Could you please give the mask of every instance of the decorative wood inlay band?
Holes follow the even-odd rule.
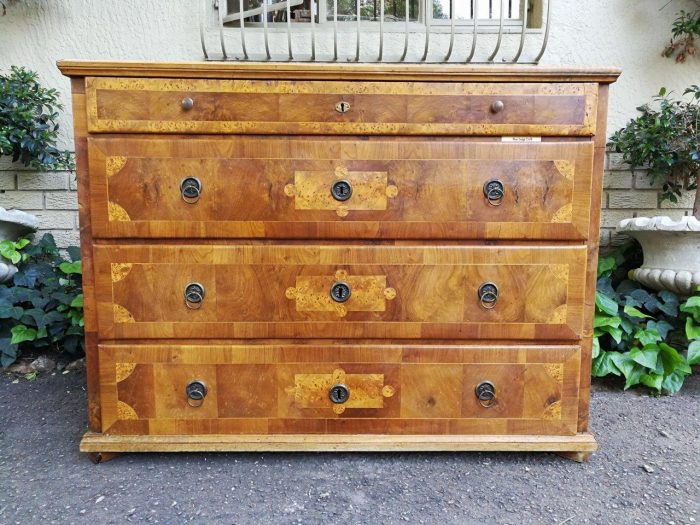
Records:
[[[108,217],[109,221],[120,221],[127,222],[131,220],[131,219],[127,212],[124,208],[117,204],[111,201],[108,201]]]
[[[119,282],[125,278],[129,273],[133,267],[133,263],[111,263],[111,279],[113,283]]]
[[[359,408],[370,408],[379,409],[384,407],[384,398],[392,397],[396,391],[393,386],[384,384],[384,374],[346,374],[343,369],[335,369],[332,374],[294,374],[294,386],[286,389],[287,393],[294,397],[294,405],[300,408],[332,408],[336,414],[342,414],[346,409]],[[329,389],[336,384],[342,384],[348,387],[350,394],[348,400],[342,404],[333,404],[329,398]]]
[[[106,175],[108,178],[111,177],[123,169],[127,161],[127,157],[123,156],[108,156],[105,161],[106,165]]]
[[[116,382],[118,383],[126,379],[133,372],[136,367],[136,363],[115,363],[116,377]]]
[[[121,401],[117,401],[117,405],[116,407],[118,420],[135,420],[139,419],[138,415],[133,407]]]
[[[387,172],[377,172],[349,171],[345,166],[337,166],[332,179],[326,171],[295,171],[294,184],[288,184],[284,190],[286,195],[295,199],[295,210],[335,210],[338,216],[344,217],[352,210],[387,210],[388,199],[396,197],[399,191],[397,186],[388,184]],[[341,202],[334,199],[330,191],[332,184],[339,180],[347,180],[352,186],[352,195],[347,201]]]
[[[348,276],[344,270],[338,270],[334,276],[297,276],[295,287],[291,287],[286,290],[286,298],[296,300],[296,310],[300,312],[336,312],[337,316],[344,317],[348,312],[359,311],[386,311],[386,300],[393,300],[397,293],[395,289],[386,286],[386,276]],[[337,303],[330,297],[330,289],[335,281],[344,281],[351,287],[351,297],[344,303]]]
[[[113,304],[113,315],[115,324],[128,323],[135,323],[135,319],[129,311],[124,307],[118,304]]]

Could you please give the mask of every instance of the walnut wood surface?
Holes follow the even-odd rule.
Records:
[[[559,68],[402,65],[152,63],[63,61],[59,67],[72,77],[84,280],[90,432],[82,439],[81,450],[92,452],[216,450],[551,450],[583,460],[596,446],[587,430],[591,344],[608,84],[620,73],[612,69],[567,70]],[[477,403],[473,387],[486,379],[497,385],[497,405],[487,409]],[[486,280],[497,283],[500,297],[493,311],[481,307],[475,290]],[[201,282],[206,291],[201,310],[188,310],[182,297],[186,283]],[[203,181],[203,193],[194,205],[182,201],[179,184],[186,175]],[[501,206],[489,206],[483,195],[484,181],[500,179],[507,190]],[[186,404],[185,385],[198,378],[210,388],[199,408]],[[330,185],[341,178],[351,181],[354,196],[341,204],[330,197]],[[348,385],[352,396],[345,404],[331,404],[327,390],[338,381]],[[340,279],[353,289],[349,300],[341,304],[330,299],[329,286]],[[501,143],[500,135],[523,135],[526,143]],[[489,108],[498,99],[506,105],[498,114]],[[185,112],[182,98],[191,97],[195,106]],[[335,111],[337,102],[349,103],[349,112]]]
[[[581,326],[586,257],[585,247],[556,248],[385,246],[286,246],[187,245],[117,246],[95,245],[96,283],[100,332],[107,338],[229,337],[236,338],[294,337],[367,338],[446,338],[578,339]],[[200,310],[187,309],[183,297],[185,288],[191,281],[203,284],[206,294]],[[495,282],[500,294],[495,308],[488,310],[481,306],[477,289],[485,282]],[[330,287],[336,281],[347,281],[353,288],[349,301],[338,305],[330,297]]]
[[[241,137],[226,139],[134,139],[118,138],[90,138],[92,231],[99,237],[344,238],[584,239],[588,236],[591,168],[593,150],[591,142],[554,142],[519,144],[457,140],[399,139],[308,139]],[[182,198],[180,184],[185,177],[197,177],[203,185],[199,201],[190,204]],[[491,180],[501,181],[506,192],[503,200],[492,205],[484,195],[484,185]],[[345,179],[353,185],[353,195],[346,201],[335,201],[330,193],[332,183]]]
[[[579,348],[574,346],[526,347],[442,346],[438,347],[366,345],[358,346],[245,346],[235,345],[177,346],[101,344],[101,386],[103,402],[103,432],[110,434],[144,434],[161,435],[251,433],[279,433],[496,434],[528,434],[571,435],[576,434],[578,391]],[[474,389],[481,381],[491,381],[496,389],[495,403],[489,408],[479,405]],[[200,406],[189,405],[184,388],[195,379],[207,385],[207,394]],[[338,383],[347,385],[351,395],[345,404],[333,404],[327,395],[331,386]]]
[[[213,80],[174,80],[88,77],[86,83],[88,130],[92,132],[209,133],[327,134],[476,135],[594,135],[598,86],[592,83],[424,83],[301,81]],[[186,111],[180,103],[187,97],[193,101],[193,107]],[[505,105],[501,112],[493,112],[490,108],[498,100]],[[341,102],[348,104],[350,109],[344,113],[337,111],[335,106]]]

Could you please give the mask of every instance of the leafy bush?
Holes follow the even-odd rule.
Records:
[[[599,262],[595,313],[592,375],[598,377],[612,375],[625,377],[625,390],[640,383],[658,392],[675,393],[682,387],[685,377],[691,373],[690,365],[700,363],[700,293],[681,303],[678,296],[668,291],[652,292],[643,288],[639,283],[626,279],[626,248],[608,257],[601,258]],[[687,358],[678,351],[677,347],[687,348]]]
[[[672,36],[671,40],[664,50],[663,55],[668,58],[675,56],[675,60],[680,63],[685,62],[686,58],[690,56],[694,56],[696,52],[695,45],[695,37],[700,35],[700,0],[693,1],[699,7],[693,11],[688,11],[682,10],[677,13],[677,16],[672,26]]]
[[[689,99],[673,100],[663,87],[654,99],[658,106],[658,110],[647,104],[637,108],[641,115],[613,134],[608,145],[623,155],[623,160],[633,168],[641,166],[649,166],[652,183],[660,179],[664,187],[659,199],[676,202],[684,190],[696,190],[694,209],[695,216],[700,220],[700,194],[698,194],[698,176],[700,172],[700,86],[694,85],[685,90],[684,96],[690,95]]]
[[[82,271],[79,250],[74,247],[68,248],[70,260],[65,260],[56,246],[52,234],[45,234],[37,244],[30,244],[20,241],[17,245],[21,251],[18,262],[19,271],[14,275],[12,283],[0,284],[0,365],[7,367],[24,353],[52,348],[57,351],[79,354],[84,351],[83,332],[83,314]]]
[[[13,162],[18,162],[36,169],[74,169],[74,161],[69,151],[61,151],[56,147],[59,125],[56,121],[58,117],[58,111],[63,109],[57,90],[43,88],[39,83],[37,73],[12,65],[9,75],[0,75],[0,156],[11,156]]]

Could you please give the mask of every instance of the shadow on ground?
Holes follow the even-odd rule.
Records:
[[[516,525],[543,524],[690,524],[699,519],[698,476],[700,469],[699,409],[700,381],[698,375],[688,380],[682,392],[673,397],[652,398],[640,391],[623,393],[615,383],[595,382],[591,410],[591,427],[601,447],[586,465],[577,464],[550,454],[515,453],[349,454],[128,454],[96,467],[77,451],[79,439],[86,428],[84,374],[72,372],[12,383],[14,376],[0,375],[0,523],[122,523],[127,522],[253,524],[391,524],[395,523]]]

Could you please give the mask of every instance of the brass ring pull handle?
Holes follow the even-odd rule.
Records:
[[[181,102],[181,106],[184,111],[188,111],[192,109],[194,105],[194,103],[193,99],[189,97],[184,97]]]
[[[486,408],[489,408],[493,406],[496,400],[496,389],[493,383],[489,381],[483,381],[477,385],[475,389],[475,393],[478,400],[481,405]]]
[[[198,201],[201,194],[202,188],[202,183],[198,178],[194,177],[186,177],[181,181],[180,188],[182,198],[187,204],[192,204]]]
[[[207,394],[207,388],[203,381],[199,380],[193,380],[187,385],[185,390],[188,404],[193,407],[198,407],[202,405]]]
[[[195,310],[201,308],[205,295],[204,287],[199,283],[193,282],[187,284],[185,288],[184,295],[185,303],[187,308]]]
[[[492,113],[496,114],[502,112],[505,107],[504,101],[498,100],[494,102],[491,105],[490,109]]]
[[[499,295],[499,291],[497,285],[492,282],[485,282],[479,287],[478,292],[478,297],[480,301],[481,306],[486,309],[491,309],[495,308]]]
[[[343,202],[348,200],[352,196],[353,190],[351,183],[347,180],[338,180],[332,184],[331,189],[331,194],[333,198],[337,201]]]
[[[350,396],[350,392],[347,386],[343,384],[335,384],[330,388],[329,393],[329,398],[333,404],[343,404],[348,400]]]
[[[498,206],[501,204],[505,194],[505,188],[502,182],[496,179],[493,179],[486,182],[483,187],[483,191],[488,203],[493,206]]]
[[[330,290],[330,295],[332,300],[339,303],[343,303],[347,301],[350,297],[352,292],[351,288],[349,284],[343,281],[338,281],[333,283]]]

